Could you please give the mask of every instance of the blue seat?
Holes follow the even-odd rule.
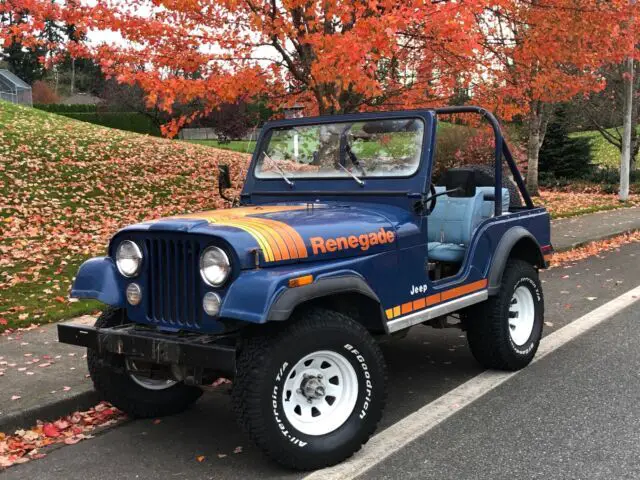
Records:
[[[430,261],[436,261],[452,263],[458,263],[462,262],[467,248],[475,230],[482,221],[493,216],[494,206],[493,195],[494,191],[493,187],[477,187],[475,197],[452,197],[445,195],[438,197],[435,209],[428,217],[428,257]],[[503,189],[502,199],[504,212],[508,211],[509,194],[507,189]],[[446,187],[436,186],[436,193],[443,192]]]

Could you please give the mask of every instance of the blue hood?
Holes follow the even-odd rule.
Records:
[[[264,266],[307,261],[319,261],[361,255],[376,254],[402,247],[403,239],[410,232],[418,232],[417,227],[409,223],[410,215],[406,210],[383,205],[361,204],[310,204],[304,203],[255,206],[204,212],[160,219],[127,227],[121,232],[172,232],[218,237],[234,249],[243,268],[253,268],[255,261],[252,253],[257,247],[261,252],[261,259]]]

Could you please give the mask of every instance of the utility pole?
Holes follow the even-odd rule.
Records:
[[[633,98],[634,94],[633,89],[635,68],[633,56],[629,56],[625,62],[626,66],[623,81],[623,130],[621,155],[620,178],[619,200],[623,202],[628,201],[629,195],[630,169],[631,161],[631,138],[633,125],[632,120]]]
[[[628,201],[629,195],[630,170],[631,160],[631,145],[632,129],[636,127],[632,123],[632,116],[634,96],[633,85],[634,87],[635,63],[634,59],[635,49],[635,41],[634,30],[635,26],[634,17],[634,12],[636,0],[629,0],[631,13],[629,20],[629,30],[631,38],[629,55],[625,62],[625,70],[623,76],[623,132],[621,146],[620,182],[619,195],[619,201],[624,202]]]

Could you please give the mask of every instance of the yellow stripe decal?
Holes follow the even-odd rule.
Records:
[[[200,219],[223,226],[238,228],[249,234],[255,239],[263,253],[265,261],[270,262],[309,257],[304,241],[299,233],[294,228],[283,222],[271,219],[251,216],[257,215],[306,209],[306,206],[256,206],[204,212],[179,216],[174,218],[183,218]]]

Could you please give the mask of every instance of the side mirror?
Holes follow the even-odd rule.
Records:
[[[218,187],[220,196],[225,200],[232,202],[233,200],[225,195],[224,191],[232,186],[231,183],[229,170],[229,166],[225,164],[220,164],[218,167]]]

